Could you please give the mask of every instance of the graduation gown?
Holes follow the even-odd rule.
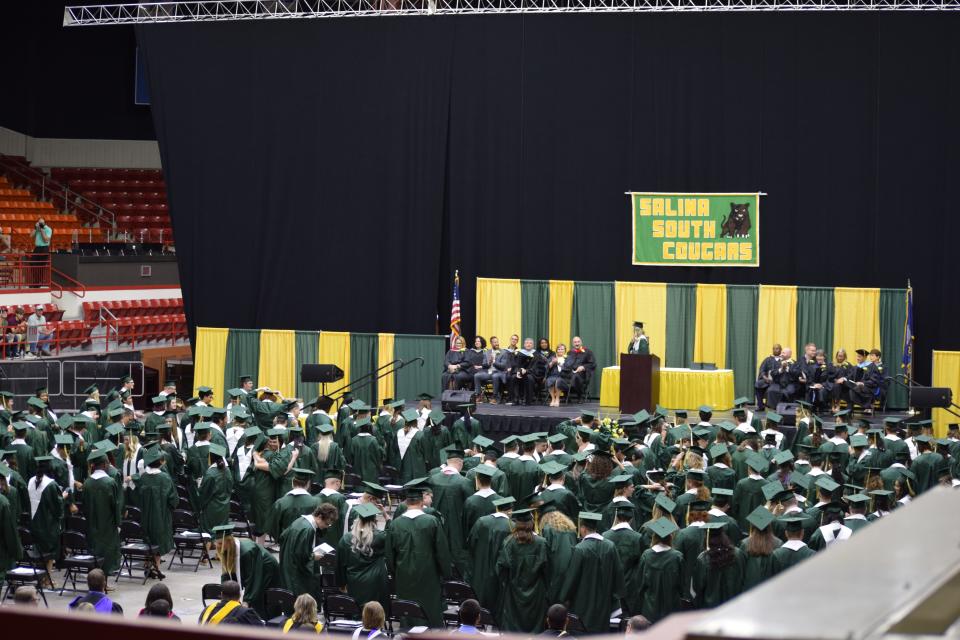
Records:
[[[441,462],[440,457],[440,450],[450,445],[452,441],[449,431],[446,427],[441,425],[438,432],[436,434],[431,427],[426,427],[420,434],[421,443],[420,447],[426,469],[432,469],[440,466]],[[408,447],[407,454],[411,453]]]
[[[372,434],[361,432],[351,439],[349,457],[353,462],[353,470],[363,481],[378,482],[380,473],[384,460],[384,452],[377,440]]]
[[[266,618],[268,614],[265,603],[265,593],[267,589],[280,587],[280,575],[278,561],[263,547],[252,540],[238,537],[233,539],[239,543],[238,563],[239,567],[239,575],[225,573],[221,575],[221,582],[228,579],[233,580],[239,579],[243,592],[242,597],[259,616]]]
[[[683,558],[681,577],[681,583],[685,600],[693,600],[692,592],[699,554],[704,548],[704,539],[705,529],[695,524],[682,529],[674,536],[673,547],[682,554]]]
[[[543,528],[541,533],[549,547],[551,562],[550,567],[551,571],[548,601],[552,603],[561,602],[567,569],[570,565],[574,549],[578,543],[576,530],[561,531],[548,526]]]
[[[745,477],[736,484],[733,496],[731,514],[737,521],[742,531],[749,531],[748,515],[759,506],[763,505],[766,501],[763,495],[762,488],[766,483],[766,479]]]
[[[142,515],[141,524],[144,533],[150,543],[159,547],[159,555],[164,555],[174,548],[172,533],[172,511],[178,507],[179,499],[174,482],[168,475],[162,472],[152,472],[149,468],[138,477],[134,491],[134,500],[141,510]]]
[[[786,541],[784,545],[774,550],[772,557],[773,573],[775,575],[797,564],[803,560],[815,555],[816,552],[805,544],[796,550],[786,546],[784,546],[792,541]]]
[[[371,545],[371,554],[367,556],[354,551],[352,547],[353,536],[349,533],[343,535],[337,546],[336,582],[339,588],[345,588],[347,593],[359,603],[378,601],[386,610],[389,605],[388,573],[385,554],[387,534],[383,531],[376,530]]]
[[[451,558],[445,537],[438,519],[421,511],[408,510],[392,521],[387,539],[386,553],[388,564],[394,577],[396,595],[400,598],[418,602],[426,613],[428,625],[433,628],[443,628],[444,603],[441,592],[441,583],[450,577]],[[409,621],[402,621],[402,626],[408,626]]]
[[[539,495],[543,500],[549,501],[558,508],[556,509],[563,513],[574,522],[577,522],[580,510],[580,504],[575,494],[565,487],[550,485]]]
[[[60,488],[53,479],[43,475],[39,486],[35,475],[28,480],[27,488],[30,501],[31,519],[30,531],[34,539],[34,549],[46,559],[57,559],[60,554],[60,543],[64,506]]]
[[[584,511],[593,512],[601,512],[604,506],[612,500],[614,495],[614,486],[605,479],[595,480],[588,472],[584,471],[580,476],[579,481],[579,491],[582,501],[582,506]]]
[[[210,465],[205,472],[199,490],[199,495],[201,510],[199,521],[202,531],[212,535],[212,527],[228,524],[230,511],[230,500],[232,489],[232,479],[229,471],[225,466],[222,470],[215,465]]]
[[[521,456],[514,461],[505,472],[507,476],[510,487],[511,495],[518,500],[532,493],[536,488],[542,474],[536,461],[530,457]]]
[[[466,500],[473,494],[473,486],[462,476],[447,466],[446,471],[435,472],[430,478],[430,484],[433,489],[433,499],[432,506],[443,515],[444,523],[443,530],[447,539],[447,544],[451,557],[461,574],[465,572],[468,560],[466,556],[465,545],[468,532],[464,527],[464,508]]]
[[[910,466],[910,470],[916,475],[916,481],[913,487],[918,494],[923,493],[937,484],[936,472],[944,461],[942,456],[938,453],[930,451],[926,451],[915,458]]]
[[[255,531],[261,534],[268,533],[271,529],[271,519],[273,505],[277,498],[278,489],[286,470],[286,460],[276,452],[264,450],[262,456],[269,466],[268,470],[254,469],[250,472],[253,477],[253,482],[250,499],[250,517],[253,522]]]
[[[335,548],[346,531],[346,521],[348,506],[345,497],[335,490],[323,489],[317,495],[318,505],[326,503],[334,506],[338,512],[338,521],[322,532],[318,532],[318,543],[325,542]]]
[[[732,469],[728,467],[722,467],[712,464],[707,469],[707,476],[706,483],[708,487],[712,489],[717,488],[722,488],[734,490],[738,481],[736,472]]]
[[[470,567],[467,576],[467,581],[473,588],[482,607],[498,615],[500,608],[499,601],[501,594],[500,582],[496,567],[500,549],[503,542],[512,530],[509,517],[502,514],[489,514],[478,518],[471,528],[467,539]]]
[[[308,593],[320,602],[320,568],[313,556],[313,549],[317,544],[316,538],[318,533],[313,523],[312,517],[302,516],[294,521],[280,536],[280,545],[279,562],[282,586],[297,595]]]
[[[612,528],[603,534],[604,538],[614,543],[623,571],[625,591],[624,599],[628,609],[623,615],[628,616],[639,614],[641,607],[641,586],[640,561],[644,548],[642,544],[642,536],[628,526],[613,525],[618,528]]]
[[[319,452],[316,445],[313,445],[312,450],[315,454],[313,458],[313,469],[316,475],[315,479],[319,484],[324,481],[326,472],[331,469],[343,472],[346,467],[346,459],[339,445],[335,442],[331,442],[328,447],[326,459],[320,461]]]
[[[4,579],[7,571],[14,567],[21,558],[23,551],[17,527],[18,521],[17,507],[12,505],[5,495],[0,494],[0,582]]]
[[[121,563],[119,528],[121,520],[122,503],[120,486],[104,472],[93,472],[84,483],[83,509],[87,522],[87,538],[90,554],[104,559],[100,568],[108,575],[118,570]]]
[[[574,547],[563,588],[563,600],[570,602],[570,610],[580,618],[588,633],[607,633],[609,629],[609,621],[614,602],[618,602],[625,594],[623,573],[615,545],[595,534],[590,534]]]
[[[426,476],[428,467],[424,451],[424,435],[422,431],[417,431],[409,443],[408,446],[401,459],[399,468],[401,479],[401,483],[405,483],[417,478]]]
[[[745,557],[739,548],[733,548],[733,563],[721,569],[715,569],[710,566],[709,552],[704,551],[698,556],[695,578],[696,600],[698,607],[713,608],[735,597],[741,593],[745,572]]]
[[[681,580],[683,557],[679,551],[662,545],[657,548],[648,548],[642,554],[638,568],[640,592],[639,596],[640,606],[639,613],[653,623],[680,609],[681,600],[684,596]]]
[[[288,492],[273,504],[271,518],[271,534],[275,540],[278,540],[282,532],[288,527],[299,517],[305,515],[311,515],[320,503],[319,498],[312,496],[306,489],[296,488]]]
[[[492,502],[501,498],[501,496],[491,489],[488,489],[489,493],[481,494],[477,492],[467,498],[463,506],[463,530],[465,535],[469,536],[474,524],[482,517],[493,513],[496,509]]]
[[[503,594],[498,627],[504,631],[528,633],[538,633],[543,630],[544,614],[549,604],[547,598],[550,572],[549,568],[550,560],[548,545],[543,538],[535,535],[530,543],[520,545],[514,537],[508,537],[503,544],[499,553],[496,566]]]
[[[34,477],[36,470],[36,464],[34,460],[35,457],[32,446],[24,440],[14,440],[7,446],[7,450],[13,450],[17,463],[17,469],[23,477]]]
[[[774,574],[773,560],[773,555],[763,556],[750,555],[747,548],[749,539],[746,538],[740,543],[739,548],[743,555],[744,559],[744,569],[742,591],[746,591],[760,584],[769,578]],[[774,542],[775,547],[779,547],[783,542],[775,537]]]

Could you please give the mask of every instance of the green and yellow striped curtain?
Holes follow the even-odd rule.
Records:
[[[954,351],[941,351],[933,350],[933,387],[948,387],[952,389],[954,401],[960,396],[960,352]],[[957,417],[942,409],[934,409],[932,415],[934,422],[934,432],[936,437],[941,438],[946,436],[948,424],[960,421]]]
[[[521,281],[517,279],[512,280],[479,278],[476,287],[476,333],[485,337],[498,336],[503,347],[507,345],[512,334],[519,334],[522,328],[522,294]]]
[[[383,367],[395,359],[394,346],[394,334],[390,333],[380,333],[378,336],[378,352],[377,368]],[[394,397],[395,383],[395,373],[389,373],[379,380],[377,384],[378,397],[382,400],[386,398]],[[388,366],[384,371],[389,370]]]
[[[727,304],[727,296],[726,285],[720,284],[698,284],[696,290],[696,322],[694,354],[693,358],[694,362],[714,363],[719,368],[723,368],[726,362]]]
[[[571,333],[571,326],[574,285],[573,281],[550,280],[548,284],[548,332],[551,345],[555,349],[556,345],[563,343],[570,349]]]
[[[293,397],[297,389],[295,381],[298,376],[295,370],[296,355],[295,340],[295,332],[287,330],[262,330],[260,334],[260,357],[257,382],[259,386],[266,386],[279,391],[286,397]]]
[[[834,307],[835,311],[834,328],[834,346],[836,350],[845,349],[849,360],[855,361],[855,350],[861,348],[868,350],[881,347],[880,328],[880,289],[834,288]]]
[[[633,337],[633,322],[640,321],[644,323],[644,330],[650,342],[651,353],[659,356],[665,364],[666,352],[667,301],[667,285],[663,283],[639,283],[618,281],[614,283],[615,295],[616,353],[624,353]]]
[[[796,357],[797,288],[793,286],[774,286],[760,285],[758,308],[758,330],[755,367],[759,367],[760,362],[771,353],[772,344],[778,343],[785,347],[793,348]]]
[[[344,376],[342,380],[327,387],[329,392],[348,383],[351,379],[351,364],[350,359],[351,353],[350,332],[321,331],[319,335],[318,354],[318,364],[334,364],[344,371]]]
[[[205,328],[197,327],[196,352],[194,361],[194,384],[193,395],[197,394],[199,386],[210,386],[214,391],[213,404],[219,406],[225,397],[224,386],[224,364],[226,359],[229,330],[217,328]]]

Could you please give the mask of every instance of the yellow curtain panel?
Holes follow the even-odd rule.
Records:
[[[797,291],[795,286],[774,286],[760,285],[758,309],[757,358],[757,367],[765,357],[771,353],[771,348],[774,343],[778,343],[785,347],[792,347],[796,358],[796,321]]]
[[[378,368],[390,363],[394,360],[394,333],[380,333],[378,336]],[[393,398],[395,393],[395,375],[391,373],[378,380],[378,398]]]
[[[644,322],[644,330],[650,341],[651,353],[658,355],[663,363],[666,357],[666,327],[667,285],[663,283],[619,282],[615,283],[615,303],[616,343],[617,353],[623,353],[632,339],[634,321]]]
[[[834,288],[835,317],[834,322],[834,350],[845,349],[849,360],[855,361],[855,349],[862,348],[868,350],[881,347],[879,311],[880,289],[850,288]],[[889,362],[894,354],[883,354]]]
[[[224,364],[226,360],[226,348],[229,329],[197,327],[193,396],[197,394],[197,388],[202,385],[211,387],[214,391],[213,406],[223,406],[225,397],[224,382]]]
[[[476,294],[476,328],[477,334],[485,337],[496,336],[500,339],[501,346],[506,347],[512,334],[518,334],[521,330],[521,284],[519,279],[500,279],[478,278]]]
[[[726,284],[697,284],[694,361],[714,363],[719,368],[726,368]]]
[[[570,348],[574,281],[549,280],[549,305],[548,330],[550,343],[553,348],[561,342]]]
[[[286,397],[294,397],[296,393],[296,365],[295,332],[291,330],[265,330],[260,331],[260,342],[258,379],[258,385],[271,387],[278,390]]]
[[[342,380],[327,386],[327,392],[331,391],[347,384],[350,379],[350,332],[331,332],[323,331],[319,333],[318,362],[325,364],[335,364],[343,370],[344,376]]]
[[[952,351],[939,351],[933,350],[933,386],[940,387],[948,387],[952,389],[954,401],[960,396],[960,352]],[[957,417],[941,409],[934,409],[932,415],[934,422],[934,432],[936,437],[941,438],[946,436],[948,424],[960,421]]]

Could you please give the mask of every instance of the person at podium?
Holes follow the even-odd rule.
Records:
[[[649,355],[649,341],[643,330],[643,322],[635,321],[633,324],[633,337],[626,351],[629,354],[636,354]]]

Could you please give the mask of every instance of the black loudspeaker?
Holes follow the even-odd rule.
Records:
[[[950,406],[952,402],[952,389],[944,387],[919,387],[915,386],[910,388],[910,402],[911,406],[918,409],[937,408],[945,408]]]
[[[344,374],[342,370],[337,366],[332,364],[302,364],[300,374],[301,382],[310,383],[331,383],[342,379]]]
[[[777,406],[776,411],[783,419],[780,425],[789,426],[796,426],[796,414],[798,405],[795,403],[780,402]]]
[[[472,401],[472,391],[466,390],[444,390],[442,393],[442,399],[441,406],[444,411],[459,411],[457,405],[469,403]]]

